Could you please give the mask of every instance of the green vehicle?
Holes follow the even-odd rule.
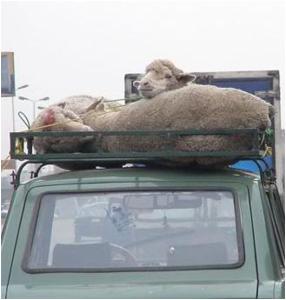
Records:
[[[261,152],[257,149],[242,153],[189,153],[170,150],[148,153],[114,153],[48,154],[44,155],[32,154],[30,137],[42,135],[67,135],[71,133],[11,133],[12,157],[27,160],[18,171],[12,203],[2,236],[2,298],[180,298],[284,298],[285,285],[284,276],[284,211],[274,179],[269,169],[263,171],[261,165]],[[261,170],[260,176],[228,167],[220,170],[158,167],[152,164],[153,160],[192,156],[234,156],[243,159],[253,159]],[[87,170],[69,171],[47,176],[39,176],[40,168],[45,164],[88,163],[110,167]],[[36,178],[21,184],[20,173],[28,163],[43,163],[34,174]],[[28,153],[15,151],[15,142],[20,138],[28,142]],[[237,134],[238,130],[230,132],[221,132],[211,134]],[[165,132],[167,136],[189,132]],[[81,132],[76,135],[91,134]],[[199,134],[193,131],[189,134]],[[132,132],[141,135],[145,133]]]

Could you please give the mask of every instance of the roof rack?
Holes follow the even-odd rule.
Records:
[[[93,160],[102,162],[112,160],[122,161],[125,160],[136,160],[140,158],[144,159],[161,158],[196,157],[233,157],[246,158],[261,157],[261,151],[259,147],[261,132],[256,129],[231,129],[209,130],[196,130],[155,130],[117,131],[96,131],[92,132],[64,131],[25,132],[10,132],[10,152],[11,158],[21,160],[35,160],[39,162],[44,162],[50,160],[63,162],[67,160],[70,161]],[[56,137],[54,138],[65,137],[93,137],[99,140],[109,136],[134,136],[141,137],[152,136],[163,137],[169,140],[176,138],[189,136],[200,135],[206,136],[221,135],[233,136],[246,135],[251,135],[253,143],[252,149],[248,151],[198,151],[194,152],[184,151],[178,151],[174,149],[164,149],[159,151],[137,152],[133,151],[123,152],[109,152],[103,150],[99,142],[97,152],[89,153],[56,153],[36,154],[33,149],[33,139],[36,138]]]
[[[254,129],[247,128],[245,129],[223,129],[201,130],[196,129],[188,130],[146,130],[124,131],[95,131],[91,132],[65,131],[52,131],[34,132],[30,131],[24,132],[10,132],[10,155],[12,159],[23,160],[28,160],[19,169],[17,173],[17,178],[20,179],[20,174],[26,164],[59,164],[71,163],[75,164],[90,163],[100,166],[107,166],[116,163],[121,163],[122,165],[126,163],[146,163],[161,159],[167,159],[199,157],[225,157],[234,158],[240,160],[258,160],[262,158],[264,151],[260,150],[260,145],[264,132]],[[247,135],[251,137],[252,143],[252,149],[248,151],[180,151],[167,147],[164,149],[156,151],[148,151],[142,152],[136,151],[114,152],[108,152],[103,150],[99,141],[97,152],[87,153],[53,153],[37,154],[33,148],[33,142],[34,138],[58,137],[92,137],[100,141],[104,138],[110,136],[135,136],[139,138],[150,136],[163,138],[167,140],[171,140],[182,137],[199,136],[215,136],[219,135],[232,136]]]

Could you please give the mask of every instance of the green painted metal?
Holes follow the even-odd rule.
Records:
[[[181,187],[183,183],[197,181],[207,184],[208,182],[219,181],[226,183],[237,181],[244,184],[248,184],[250,182],[259,180],[259,176],[256,174],[236,170],[231,168],[227,168],[223,170],[203,170],[181,169],[158,168],[154,169],[138,168],[120,168],[116,169],[86,170],[75,171],[71,172],[67,171],[59,174],[50,175],[36,178],[24,184],[29,187],[29,189],[42,186],[53,187],[59,185],[67,185],[71,186],[80,184],[110,184],[110,189],[114,184],[132,183],[136,182],[144,183],[153,182],[156,186],[165,182],[173,182],[173,188],[177,185]]]
[[[10,133],[10,152],[11,158],[21,160],[32,159],[41,162],[45,162],[49,160],[66,160],[67,159],[79,162],[86,159],[92,160],[94,162],[101,161],[118,161],[134,159],[150,160],[167,158],[194,157],[226,157],[249,158],[258,158],[263,155],[259,148],[259,140],[261,133],[258,129],[245,129],[235,129],[191,130],[147,130],[125,131],[116,131],[72,132],[53,131],[37,132],[14,132]],[[33,154],[33,138],[54,137],[93,137],[99,141],[105,137],[112,136],[127,136],[146,137],[148,136],[163,137],[167,140],[172,140],[176,138],[190,136],[201,135],[205,136],[216,135],[224,135],[228,136],[247,135],[251,136],[253,140],[253,149],[249,151],[199,151],[194,152],[180,151],[173,149],[163,149],[159,151],[137,152],[133,151],[121,152],[107,152],[102,149],[100,143],[98,143],[98,152],[92,153],[57,153]],[[16,149],[16,140],[22,139],[27,145],[28,153],[18,153]]]
[[[9,212],[7,217],[5,221],[5,224],[2,230],[1,243],[1,258],[2,256],[1,265],[1,298],[6,298],[7,286],[9,281],[9,277],[11,270],[13,260],[13,256],[16,245],[17,236],[19,229],[22,217],[25,200],[26,189],[25,186],[21,186],[16,193],[12,196]]]
[[[248,173],[233,170],[209,171],[175,170],[166,169],[156,170],[129,168],[125,169],[114,169],[70,172],[37,178],[19,187],[15,195],[15,199],[3,238],[2,259],[2,297],[7,293],[8,298],[125,298],[131,299],[140,298],[248,298],[265,297],[273,298],[283,294],[283,285],[277,275],[277,266],[274,259],[270,254],[275,255],[267,225],[269,219],[264,217],[266,213],[260,188],[261,184],[259,177]],[[153,188],[163,189],[168,188],[178,189],[192,188],[229,188],[234,189],[238,196],[241,214],[241,220],[244,236],[245,262],[241,267],[229,270],[210,270],[154,272],[93,273],[61,274],[27,274],[20,268],[27,240],[32,213],[37,199],[41,194],[51,192],[79,192],[128,188],[132,189]],[[11,267],[11,275],[9,280],[9,271]]]
[[[251,211],[253,223],[254,239],[256,247],[257,271],[259,275],[258,298],[275,298],[276,295],[285,293],[285,286],[280,283],[284,281],[283,267],[279,258],[279,250],[276,244],[273,228],[271,222],[271,211],[269,210],[268,199],[261,183],[258,181],[250,187],[251,206]],[[274,293],[274,288],[276,286],[276,290]],[[280,290],[277,289],[280,285]]]
[[[108,136],[124,136],[137,135],[141,136],[152,135],[163,135],[165,136],[172,135],[176,136],[181,135],[226,135],[243,134],[243,133],[256,135],[260,132],[258,129],[248,128],[244,128],[240,129],[200,129],[178,130],[136,130],[102,131],[45,131],[39,132],[35,131],[17,132],[11,132],[10,135],[12,138],[21,137],[59,137],[80,136],[84,137],[89,136],[101,136],[99,135]]]
[[[83,162],[89,167],[98,164],[102,166],[111,166],[117,163],[155,163],[159,160],[165,160],[195,157],[224,157],[234,159],[259,159],[263,156],[263,152],[259,148],[259,144],[260,138],[263,133],[256,129],[244,128],[246,129],[223,129],[201,130],[196,129],[188,130],[146,130],[124,131],[116,131],[72,132],[53,131],[37,132],[14,132],[10,133],[10,138],[11,148],[10,152],[11,158],[21,160],[29,160],[25,164],[20,167],[16,178],[15,187],[19,186],[22,168],[27,164],[35,163],[56,164],[73,163],[78,165]],[[205,136],[214,135],[222,135],[231,136],[248,135],[252,137],[253,145],[253,149],[246,151],[179,151],[171,148],[167,148],[156,151],[140,151],[110,152],[104,151],[101,147],[101,143],[98,143],[98,152],[90,153],[55,153],[35,154],[33,151],[33,139],[44,137],[83,137],[92,136],[96,139],[100,140],[105,137],[112,136],[130,136],[145,137],[152,136],[163,137],[167,140],[174,139],[185,136],[194,136],[201,135]],[[16,145],[18,140],[21,140],[23,151],[18,151]],[[24,143],[27,147],[27,154],[24,150]]]
[[[33,209],[36,200],[40,194],[51,191],[75,191],[79,192],[114,188],[118,189],[123,188],[170,188],[179,189],[195,187],[215,187],[236,188],[242,200],[241,207],[245,212],[242,217],[247,229],[249,225],[249,204],[247,200],[247,189],[239,183],[238,176],[233,176],[233,181],[222,185],[215,174],[209,175],[207,181],[202,174],[193,173],[189,175],[184,171],[167,172],[163,170],[153,171],[126,169],[120,170],[103,170],[98,172],[67,172],[61,182],[52,176],[45,178],[36,179],[27,184],[29,192],[27,194],[22,222],[19,228],[19,233],[8,291],[8,296],[12,298],[23,297],[33,298],[50,297],[77,298],[107,298],[111,296],[117,298],[177,298],[204,297],[220,297],[228,298],[234,296],[234,288],[241,290],[240,294],[244,297],[255,297],[257,280],[256,281],[254,254],[251,233],[246,236],[247,248],[247,259],[242,269],[157,272],[136,272],[89,274],[49,274],[33,275],[25,273],[20,267],[26,242]],[[222,177],[229,177],[225,174],[221,173]],[[197,174],[201,179],[195,179]],[[59,185],[52,185],[57,181]],[[112,288],[112,294],[109,293]]]
[[[121,161],[133,159],[139,160],[146,160],[147,158],[153,160],[160,158],[163,159],[173,158],[192,157],[233,157],[233,156],[241,158],[257,158],[262,156],[262,152],[250,151],[234,151],[200,152],[167,151],[165,150],[164,152],[160,151],[149,151],[145,153],[139,152],[127,152],[105,153],[54,153],[44,154],[22,155],[14,155],[13,158],[22,160],[31,159],[36,160],[39,162],[47,162],[52,159],[55,163],[57,162],[78,161],[84,159],[93,159],[94,162],[100,161],[104,161],[109,162],[112,158],[112,161]]]

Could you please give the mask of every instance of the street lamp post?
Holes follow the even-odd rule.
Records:
[[[26,101],[29,101],[33,103],[33,120],[35,120],[36,116],[36,103],[40,101],[46,101],[50,99],[49,97],[46,97],[35,100],[21,96],[19,96],[18,99]]]
[[[15,132],[15,109],[14,96],[12,96],[12,118],[13,132]],[[21,86],[16,89],[16,91],[22,89],[29,87],[29,86],[30,85],[26,84],[22,86]]]

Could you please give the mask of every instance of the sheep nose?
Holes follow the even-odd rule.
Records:
[[[134,81],[133,84],[134,87],[139,88],[140,84],[140,81]]]

